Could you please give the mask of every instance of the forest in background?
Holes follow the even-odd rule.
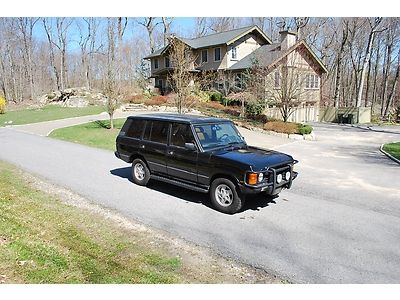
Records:
[[[193,27],[183,28],[174,25],[179,18],[155,17],[133,18],[90,18],[0,18],[0,92],[9,102],[35,101],[39,96],[54,90],[62,90],[72,87],[85,87],[89,89],[106,91],[117,85],[120,92],[127,95],[138,93],[146,86],[149,73],[148,62],[143,60],[145,56],[163,46],[171,34],[193,38],[254,24],[259,26],[275,42],[279,42],[279,30],[291,30],[297,33],[298,39],[305,39],[330,72],[321,79],[322,93],[321,105],[341,107],[347,106],[372,107],[375,115],[385,118],[399,106],[400,40],[400,23],[398,18],[358,18],[260,17],[238,18],[229,17],[209,18],[202,17],[194,18]]]

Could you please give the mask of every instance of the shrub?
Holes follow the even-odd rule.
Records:
[[[214,92],[210,94],[210,100],[212,101],[216,101],[221,102],[223,97],[223,95],[219,92]]]
[[[267,130],[274,131],[279,133],[294,134],[298,132],[298,124],[296,123],[287,122],[279,121],[271,121],[273,122],[268,122],[264,124],[264,129]]]
[[[309,125],[302,124],[298,124],[298,133],[302,135],[309,134],[312,132],[313,128]]]
[[[145,100],[145,104],[148,105],[165,105],[167,103],[168,99],[168,97],[159,95],[154,95],[156,96],[153,96],[149,99]]]
[[[132,95],[127,98],[127,102],[131,103],[136,104],[144,103],[145,101],[145,97],[142,95]]]
[[[257,121],[258,122],[265,123],[269,121],[269,118],[264,114],[262,114],[256,115],[249,114],[245,116],[248,117],[246,118]]]
[[[6,102],[5,97],[4,99],[1,95],[0,97],[0,114],[5,114],[5,110]]]
[[[250,102],[246,104],[246,115],[253,115],[251,116],[261,115],[263,112],[265,108],[265,104],[264,103],[256,102]]]
[[[217,109],[221,109],[221,110],[225,108],[222,104],[218,102],[210,101],[211,102],[206,102],[205,105],[207,108]]]
[[[223,96],[222,101],[225,106],[239,106],[241,105],[241,101],[236,99],[224,98]]]
[[[239,115],[240,117],[240,111],[234,109],[228,108],[227,108],[223,110],[224,113],[234,116],[238,117]]]

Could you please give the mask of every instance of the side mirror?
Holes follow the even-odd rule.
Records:
[[[185,148],[191,151],[196,151],[197,149],[196,145],[193,143],[185,143]]]

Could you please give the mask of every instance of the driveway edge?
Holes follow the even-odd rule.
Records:
[[[394,157],[390,154],[384,150],[383,149],[384,144],[382,144],[380,148],[380,151],[392,160],[399,164],[400,164],[400,160]]]

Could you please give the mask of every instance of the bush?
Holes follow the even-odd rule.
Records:
[[[212,92],[214,93],[210,94],[210,100],[212,101],[216,101],[221,102],[223,98],[223,95],[221,93],[217,92]]]
[[[4,99],[1,95],[0,98],[0,114],[5,114],[6,101],[5,98]]]
[[[239,115],[240,117],[240,111],[234,109],[228,108],[226,109],[224,109],[223,112],[230,115],[238,117]]]
[[[145,100],[145,104],[148,105],[165,105],[167,103],[168,99],[168,97],[167,96],[155,95],[157,96],[153,96],[149,99]]]
[[[269,119],[265,114],[253,115],[249,114],[245,116],[247,117],[247,118],[258,122],[265,123],[269,121]]]
[[[298,124],[298,134],[304,135],[306,134],[310,134],[312,132],[313,128],[309,125],[302,124]]]
[[[245,109],[246,111],[246,115],[255,116],[263,114],[264,108],[265,110],[265,105],[264,103],[256,102],[249,102],[248,104],[247,102]]]
[[[142,95],[132,95],[127,98],[127,102],[131,103],[136,104],[144,103],[145,101],[145,97]]]
[[[207,108],[217,109],[221,109],[221,110],[225,108],[221,103],[217,102],[209,101],[211,102],[206,102],[205,105]]]
[[[222,104],[224,104],[226,106],[239,106],[241,105],[241,101],[236,99],[224,98],[223,96],[222,100]]]
[[[273,122],[268,122],[264,124],[264,129],[280,133],[290,134],[294,134],[298,132],[298,124],[296,123],[287,122],[279,121],[271,121]]]

